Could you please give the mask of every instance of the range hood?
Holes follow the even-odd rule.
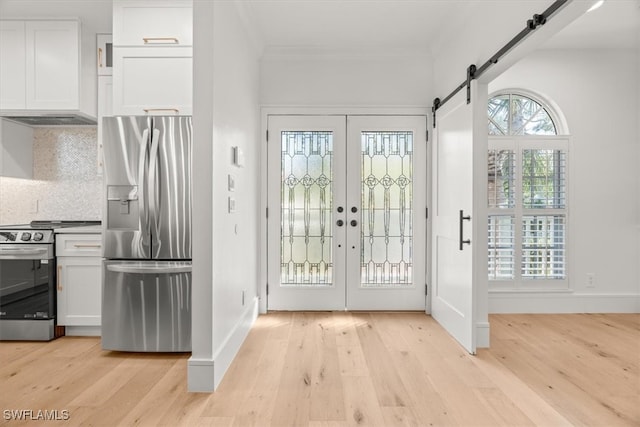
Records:
[[[54,126],[77,126],[96,125],[97,123],[94,118],[80,114],[74,113],[61,113],[36,114],[2,114],[3,118],[30,126],[41,126],[45,127]]]

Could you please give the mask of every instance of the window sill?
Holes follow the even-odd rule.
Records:
[[[533,294],[548,293],[565,294],[569,294],[574,293],[574,289],[564,288],[560,289],[556,288],[541,288],[537,289],[525,288],[507,288],[491,289],[490,287],[489,292],[491,294],[510,294],[514,293],[523,294],[528,293]]]

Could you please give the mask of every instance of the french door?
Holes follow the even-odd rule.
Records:
[[[268,310],[425,310],[426,236],[426,116],[268,116]]]

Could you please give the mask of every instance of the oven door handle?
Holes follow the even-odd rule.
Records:
[[[6,256],[11,256],[12,258],[17,257],[21,257],[37,255],[41,255],[47,253],[47,248],[29,249],[6,249],[0,248],[0,259]]]

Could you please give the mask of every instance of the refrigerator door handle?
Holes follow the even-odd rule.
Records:
[[[159,193],[157,176],[158,172],[158,155],[160,131],[154,127],[152,133],[149,163],[149,177],[150,181],[149,186],[149,196],[153,230],[152,231],[152,247],[155,253],[158,253],[161,245],[159,229],[159,207],[158,203]]]
[[[145,246],[149,247],[148,235],[149,213],[149,208],[146,202],[148,198],[147,194],[148,189],[145,185],[148,147],[148,142],[149,130],[144,128],[140,141],[138,175],[139,197],[141,201],[142,209],[140,209],[140,232],[138,235],[138,253],[143,254],[145,253]]]
[[[122,273],[145,274],[165,274],[186,273],[190,273],[192,270],[192,266],[183,264],[177,265],[144,265],[128,264],[122,263],[124,264],[111,264],[107,265],[106,269],[113,272]]]

